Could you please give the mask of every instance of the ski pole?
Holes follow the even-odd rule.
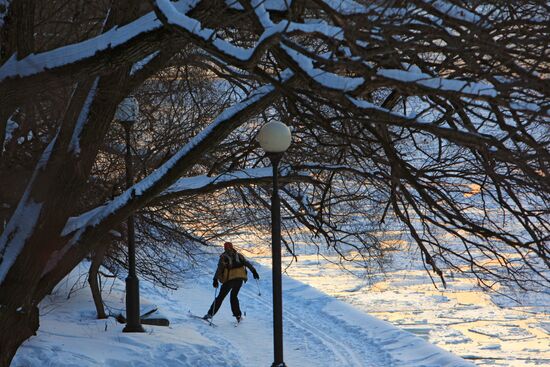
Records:
[[[212,322],[214,315],[216,312],[216,301],[218,289],[217,287],[213,289],[215,290],[215,292],[213,304],[214,305],[213,312],[209,321],[210,325],[214,324]]]
[[[258,296],[261,296],[261,290],[259,285],[259,281],[260,280],[256,279],[256,282],[258,290]]]

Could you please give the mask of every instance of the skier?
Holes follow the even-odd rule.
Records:
[[[231,291],[230,301],[231,305],[231,309],[234,317],[240,322],[242,316],[239,304],[238,293],[243,283],[247,281],[247,272],[245,266],[252,272],[254,279],[259,279],[259,275],[251,263],[241,254],[236,251],[231,242],[224,242],[224,252],[220,256],[215,274],[213,280],[213,287],[218,289],[218,281],[222,283],[219,295],[216,297],[209,310],[203,319],[208,320],[212,318],[218,310],[227,294]]]

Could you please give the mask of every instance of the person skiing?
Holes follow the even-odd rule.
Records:
[[[219,309],[225,297],[231,291],[230,299],[232,314],[240,323],[242,315],[239,304],[238,294],[243,283],[247,281],[247,272],[245,266],[252,272],[254,279],[259,279],[259,275],[251,263],[241,254],[235,250],[231,242],[224,242],[224,251],[220,256],[215,274],[213,280],[213,287],[218,288],[218,282],[222,283],[219,295],[216,297],[207,313],[202,319],[208,320],[212,318]]]

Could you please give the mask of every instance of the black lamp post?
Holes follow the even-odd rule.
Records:
[[[267,154],[272,164],[273,170],[273,189],[271,201],[272,231],[272,271],[273,293],[273,317],[274,339],[274,361],[271,367],[286,367],[283,357],[283,328],[282,305],[282,286],[281,263],[281,238],[280,215],[280,202],[278,192],[278,165],[284,153],[290,145],[291,141],[291,134],[289,128],[284,124],[280,122],[270,122],[262,127],[258,135],[258,140],[262,148]]]
[[[135,239],[134,218],[131,214],[127,219],[128,257],[128,275],[126,279],[126,325],[122,332],[144,332],[140,319],[139,282],[136,273],[135,248]],[[125,131],[126,149],[125,161],[126,171],[126,189],[130,188],[133,184],[133,173],[131,149],[130,141],[131,135],[131,129],[137,118],[139,107],[136,99],[132,97],[128,97],[121,102],[116,112],[115,119],[119,121],[123,126]]]

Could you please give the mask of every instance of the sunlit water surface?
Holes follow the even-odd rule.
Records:
[[[385,270],[386,275],[376,274],[368,278],[362,277],[360,269],[348,264],[349,273],[336,264],[338,260],[336,255],[322,256],[314,255],[301,255],[285,270],[288,275],[375,316],[411,332],[480,366],[550,366],[550,294],[514,295],[521,303],[483,292],[475,286],[472,280],[456,276],[447,280],[447,289],[436,289],[425,271],[418,267],[418,262],[413,253],[408,263],[401,255],[398,261]],[[266,250],[248,254],[257,261],[267,266],[271,265],[270,253]],[[292,257],[283,257],[283,268],[290,263]]]

